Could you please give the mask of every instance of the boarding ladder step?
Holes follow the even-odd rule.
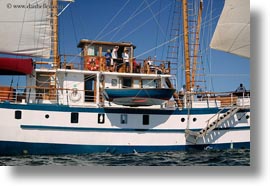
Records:
[[[217,118],[213,121],[207,124],[207,126],[199,131],[193,131],[189,129],[186,129],[185,134],[187,143],[188,142],[194,144],[196,144],[198,139],[204,137],[216,128],[220,126],[223,123],[230,118],[235,114],[242,108],[238,107],[233,107],[230,109],[223,113],[223,111],[227,108],[225,108],[220,111],[213,117],[212,118],[216,117]]]

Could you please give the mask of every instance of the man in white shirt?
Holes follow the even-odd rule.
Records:
[[[117,65],[118,56],[117,51],[118,53],[119,46],[115,46],[113,49],[112,53],[111,53],[113,61],[113,67],[114,71],[117,71],[117,67],[118,63]]]
[[[127,72],[129,72],[130,67],[129,69],[130,66],[129,61],[129,50],[125,49],[123,56],[123,61],[125,64],[126,69],[124,70]]]

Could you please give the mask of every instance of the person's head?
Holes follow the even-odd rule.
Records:
[[[124,52],[127,53],[130,51],[126,49],[125,48]]]
[[[111,50],[109,49],[108,48],[107,53],[111,53]]]
[[[186,88],[186,85],[183,85],[183,88]]]
[[[241,82],[240,87],[243,87],[243,84]]]
[[[114,49],[117,50],[119,49],[119,46],[115,46]]]

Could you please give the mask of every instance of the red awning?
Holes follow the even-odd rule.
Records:
[[[0,75],[20,75],[31,74],[33,69],[33,60],[31,59],[26,59],[8,58],[0,58]]]

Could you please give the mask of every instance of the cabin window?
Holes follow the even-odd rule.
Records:
[[[138,79],[134,79],[133,82],[133,87],[136,88],[140,88],[140,80]]]
[[[117,86],[117,79],[112,79],[111,82],[111,86],[113,87]]]
[[[121,114],[120,121],[121,124],[127,124],[127,114]]]
[[[159,86],[158,85],[158,81],[153,79],[146,79],[142,80],[142,88],[158,88]]]
[[[16,110],[15,113],[15,119],[21,119],[22,117],[22,111]]]
[[[105,114],[98,114],[98,124],[104,124],[105,122]]]
[[[95,48],[93,46],[89,46],[87,51],[87,55],[91,56],[95,56]]]
[[[181,122],[185,122],[185,118],[181,118]]]
[[[143,115],[143,125],[149,125],[149,115]]]
[[[79,113],[75,112],[77,113],[74,112],[72,113],[71,114],[71,123],[78,123],[79,119]]]
[[[47,120],[49,118],[49,114],[46,114],[45,117]]]
[[[132,87],[132,79],[130,78],[123,78],[123,84],[122,88],[128,88]]]

